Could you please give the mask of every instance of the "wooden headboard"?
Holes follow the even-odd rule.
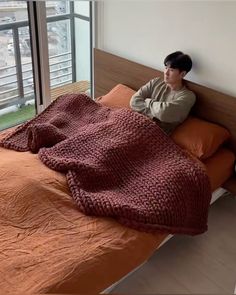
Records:
[[[148,81],[157,76],[162,76],[164,73],[154,69],[131,61],[106,52],[98,49],[94,49],[94,88],[95,97],[103,95],[112,89],[116,85],[120,83],[124,84],[136,90],[138,89]],[[230,144],[230,148],[236,153],[236,98],[219,92],[214,90],[188,81],[185,81],[188,88],[194,91],[197,96],[197,101],[193,109],[193,113],[199,117],[211,122],[216,123],[225,127],[231,132],[232,138]]]

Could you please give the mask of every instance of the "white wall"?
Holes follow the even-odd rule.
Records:
[[[163,60],[167,54],[177,50],[181,50],[187,53],[192,57],[194,64],[192,71],[187,75],[187,79],[231,95],[236,96],[236,1],[165,1],[108,1],[98,2],[97,33],[97,47],[140,63],[162,70],[163,66]]]

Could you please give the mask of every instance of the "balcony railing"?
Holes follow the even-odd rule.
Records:
[[[28,48],[27,52],[22,50],[19,36],[22,34],[22,29],[24,27],[23,32],[28,31],[28,22],[24,21],[18,22],[8,23],[0,26],[0,42],[4,35],[12,36],[13,42],[8,43],[8,54],[13,58],[14,65],[0,67],[0,109],[14,105],[23,105],[26,101],[34,99],[34,85],[32,67],[32,61],[22,62],[23,52],[27,59],[31,59],[30,43]],[[60,54],[49,56],[50,76],[50,80],[51,88],[64,85],[73,82],[73,76],[72,74],[73,70],[72,53],[71,50]],[[28,43],[29,43],[29,35],[27,38]]]

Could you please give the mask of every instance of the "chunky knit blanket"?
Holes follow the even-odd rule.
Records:
[[[208,211],[211,195],[209,180],[203,168],[197,161],[182,150],[152,121],[144,116],[128,109],[111,109],[98,104],[84,94],[76,95],[62,95],[43,112],[35,118],[19,127],[0,142],[1,146],[19,151],[30,151],[38,154],[42,162],[50,168],[65,173],[72,196],[81,211],[89,215],[112,217],[126,225],[141,230],[160,230],[171,233],[178,233],[194,235],[206,231]]]

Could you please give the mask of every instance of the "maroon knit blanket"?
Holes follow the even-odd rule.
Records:
[[[77,95],[63,95],[55,101],[42,113],[35,118],[19,127],[11,134],[1,141],[1,146],[19,151],[28,151],[37,152],[42,162],[50,168],[65,173],[72,196],[81,211],[89,215],[112,217],[126,225],[141,230],[160,230],[171,233],[199,234],[207,230],[207,219],[211,193],[208,177],[200,164],[177,146],[154,122],[142,115],[127,109],[112,109],[99,105],[85,95],[81,94]]]

